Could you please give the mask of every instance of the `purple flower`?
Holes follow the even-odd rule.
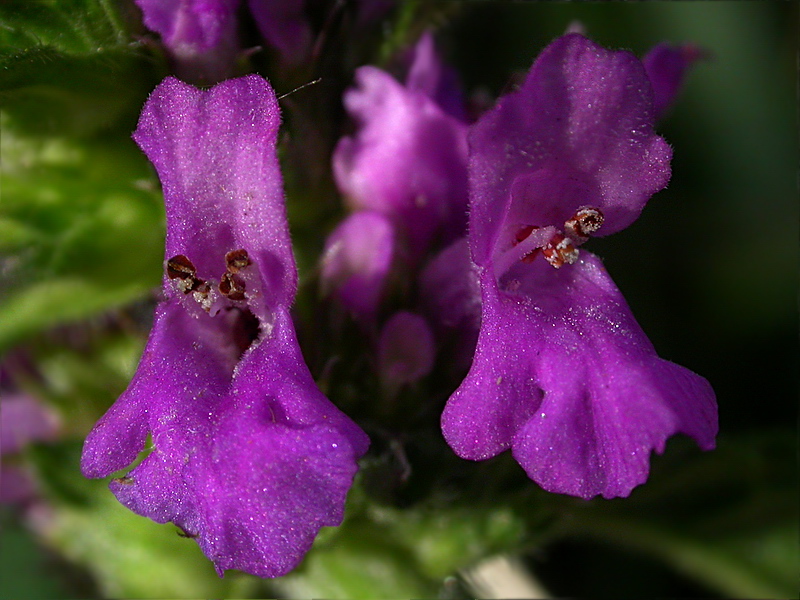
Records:
[[[221,574],[231,568],[270,578],[284,574],[298,564],[321,526],[339,525],[358,459],[367,449],[368,439],[360,429],[328,401],[316,387],[298,347],[289,310],[295,294],[297,275],[290,244],[276,146],[280,115],[274,92],[262,77],[232,79],[204,92],[169,77],[156,88],[144,108],[134,138],[156,167],[163,186],[167,217],[164,299],[157,307],[154,326],[133,382],[87,436],[81,466],[87,477],[104,477],[133,463],[148,441],[145,457],[129,473],[112,481],[111,489],[125,506],[160,523],[172,521],[197,542]]]
[[[217,82],[231,76],[236,55],[239,51],[236,14],[240,0],[136,0],[137,6],[142,10],[144,22],[147,28],[160,34],[162,42],[169,55],[176,73],[182,78],[200,82]]]
[[[667,110],[679,92],[688,68],[696,61],[706,56],[704,51],[693,45],[672,46],[667,44],[658,44],[649,51],[642,60],[653,89],[656,119],[660,118]]]
[[[60,419],[54,411],[31,396],[22,393],[3,390],[0,393],[0,459],[19,453],[32,443],[53,441],[58,437],[61,426]],[[28,470],[22,464],[10,464],[0,460],[0,504],[26,504],[37,498],[37,487]],[[5,374],[0,367],[0,376]]]
[[[398,311],[384,323],[378,342],[378,363],[381,380],[385,388],[392,394],[404,385],[414,383],[431,372],[435,357],[435,344],[433,335],[425,319],[419,315],[406,311]]]
[[[433,100],[447,113],[461,121],[466,122],[466,110],[456,70],[442,61],[436,49],[432,33],[428,30],[421,37],[413,49],[413,55],[406,80],[406,87],[409,91],[422,92]]]
[[[365,210],[353,213],[340,223],[327,239],[322,259],[320,278],[325,292],[333,292],[346,309],[365,324],[374,320],[394,260],[395,234],[393,225],[382,213]]]
[[[462,377],[470,365],[474,354],[480,324],[481,306],[481,298],[480,287],[475,268],[470,258],[470,252],[467,238],[463,237],[445,248],[426,264],[418,279],[419,296],[424,311],[440,340],[444,341],[447,358],[446,365],[455,373]]]
[[[704,450],[713,448],[718,423],[714,394],[706,380],[677,365],[659,358],[598,258],[578,248],[593,235],[607,235],[624,229],[636,219],[649,198],[669,182],[671,149],[652,129],[655,118],[651,85],[642,63],[628,52],[609,52],[578,34],[569,34],[548,45],[534,64],[520,90],[505,97],[476,123],[470,135],[470,250],[478,270],[482,300],[481,327],[473,364],[467,377],[448,402],[442,418],[443,435],[459,456],[474,460],[486,459],[509,448],[530,477],[547,490],[586,498],[626,496],[647,478],[651,450],[663,451],[667,437],[679,432],[692,436]]]
[[[466,222],[467,182],[466,170],[467,148],[467,125],[446,113],[423,85],[421,73],[417,73],[413,89],[399,83],[387,73],[371,66],[363,66],[356,71],[356,87],[345,94],[344,105],[359,126],[356,135],[341,139],[333,154],[333,170],[337,185],[351,208],[358,210],[368,209],[383,213],[392,220],[412,263],[424,255],[434,240],[450,241],[463,234]]]

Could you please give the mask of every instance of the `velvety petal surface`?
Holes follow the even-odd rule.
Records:
[[[568,34],[551,43],[537,58],[520,89],[504,97],[472,127],[469,138],[470,150],[469,176],[470,192],[470,242],[474,260],[482,266],[489,263],[493,252],[503,250],[519,226],[561,226],[582,206],[600,208],[606,221],[596,235],[607,235],[625,228],[637,218],[649,197],[666,185],[670,175],[671,148],[652,131],[655,117],[650,81],[640,61],[629,52],[607,50],[578,34]]]
[[[213,448],[214,478],[202,473],[196,484],[203,487],[203,497],[209,512],[208,529],[198,542],[220,571],[234,568],[265,577],[281,576],[294,568],[311,545],[321,526],[338,526],[342,520],[346,496],[357,469],[357,459],[366,452],[369,442],[365,434],[351,421],[333,406],[317,388],[300,354],[290,316],[285,312],[279,312],[272,335],[241,360],[231,393],[234,408],[221,419]]]
[[[634,487],[646,481],[651,451],[663,452],[666,439],[677,432],[692,436],[703,450],[713,448],[718,425],[715,397],[707,381],[682,367],[659,358],[598,258],[584,251],[577,263],[557,271],[543,260],[511,270],[499,286],[493,274],[485,271],[482,277],[483,303],[482,325],[473,366],[464,382],[450,399],[442,417],[443,433],[458,455],[475,460],[487,458],[509,447],[529,476],[546,490],[589,498],[627,496]]]
[[[356,88],[345,93],[344,106],[359,125],[355,136],[342,138],[336,147],[333,158],[333,170],[337,185],[352,208],[374,210],[387,215],[395,222],[399,233],[405,238],[411,255],[421,256],[437,234],[454,239],[462,232],[466,222],[467,184],[466,170],[467,148],[466,140],[467,126],[443,112],[436,102],[423,93],[409,90],[384,72],[369,65],[356,70]]]
[[[699,48],[691,44],[676,46],[661,43],[655,46],[644,56],[642,60],[654,92],[654,102],[656,118],[661,118],[670,106],[679,92],[689,68],[695,62],[704,56],[704,52]]]
[[[278,305],[290,305],[296,288],[296,273],[285,213],[284,196],[276,149],[280,113],[275,93],[264,79],[256,74],[223,82],[205,92],[173,78],[166,78],[151,95],[143,110],[134,138],[157,169],[164,193],[168,224],[165,259],[182,254],[190,258],[202,279],[219,278],[226,268],[225,253],[244,248],[252,258],[262,280],[258,292],[263,295],[265,305],[258,317],[266,318],[265,310]],[[172,289],[165,277],[165,291]]]
[[[104,477],[131,464],[144,449],[140,462],[126,475],[111,482],[111,490],[126,507],[157,522],[173,522],[198,543],[220,572],[230,568],[272,578],[286,573],[299,563],[321,526],[338,524],[359,458],[367,449],[368,437],[317,389],[299,350],[288,308],[294,297],[296,271],[292,257],[275,146],[279,115],[274,93],[264,79],[254,76],[228,81],[202,92],[171,78],[160,84],[145,106],[135,138],[157,168],[164,190],[168,218],[164,299],[157,307],[154,325],[133,382],[90,433],[84,446],[81,468],[87,477]]]
[[[321,263],[321,279],[324,291],[331,291],[348,311],[361,320],[368,321],[374,319],[395,255],[395,237],[394,226],[386,216],[375,211],[356,211],[343,220],[327,239]]]

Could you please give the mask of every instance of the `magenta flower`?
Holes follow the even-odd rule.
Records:
[[[652,130],[655,118],[652,88],[642,63],[628,52],[609,52],[578,34],[569,34],[548,45],[534,64],[519,91],[504,97],[475,124],[470,136],[470,209],[469,244],[480,282],[482,302],[481,327],[473,364],[467,377],[448,402],[442,417],[443,434],[459,456],[474,460],[486,459],[510,448],[528,475],[546,490],[588,498],[626,496],[647,478],[651,450],[662,452],[667,438],[679,431],[693,437],[704,450],[713,448],[718,424],[715,397],[707,381],[684,368],[659,358],[598,258],[578,248],[592,236],[613,234],[633,223],[652,194],[665,187],[670,177],[671,148]]]
[[[691,44],[687,44],[680,46],[674,46],[662,43],[655,46],[645,55],[642,61],[653,88],[655,113],[658,120],[668,109],[679,92],[688,69],[696,61],[705,57],[706,53],[701,49]]]
[[[437,51],[432,33],[428,30],[420,38],[413,50],[405,86],[409,91],[420,92],[434,100],[445,112],[461,121],[466,121],[466,108],[457,73],[451,66],[443,62]]]
[[[414,383],[429,374],[433,367],[435,356],[435,344],[433,335],[425,319],[420,315],[406,311],[398,311],[387,320],[381,331],[378,342],[378,368],[382,384],[389,393],[393,394],[404,385]]]
[[[137,6],[142,10],[143,20],[147,28],[159,34],[176,72],[182,78],[199,82],[218,82],[232,75],[236,55],[239,51],[236,13],[239,5],[239,0],[136,0]]]
[[[327,239],[322,259],[320,276],[324,292],[334,294],[345,308],[355,317],[364,323],[371,323],[375,318],[394,259],[395,247],[395,233],[393,225],[386,216],[376,211],[365,210],[352,213],[340,223]]]
[[[228,568],[274,578],[291,570],[309,548],[320,527],[340,524],[345,498],[368,440],[365,434],[321,394],[302,359],[289,312],[295,294],[297,274],[290,243],[275,143],[281,118],[275,94],[263,78],[250,76],[227,81],[203,92],[169,77],[156,88],[144,108],[134,138],[156,167],[163,186],[167,216],[166,259],[162,301],[157,308],[154,326],[133,382],[90,433],[83,448],[82,469],[87,477],[104,477],[133,463],[150,438],[144,459],[124,476],[113,480],[110,489],[125,506],[160,523],[172,521],[197,542],[221,574]]]
[[[467,184],[466,168],[467,152],[467,125],[446,112],[430,94],[439,94],[442,70],[433,59],[431,48],[418,52],[419,59],[412,68],[413,76],[406,87],[387,73],[372,66],[361,67],[356,72],[356,87],[345,94],[344,105],[359,126],[356,135],[340,139],[333,156],[333,170],[336,182],[350,207],[357,210],[369,209],[382,213],[392,220],[409,261],[413,263],[425,254],[435,240],[451,241],[463,234],[466,224]],[[433,71],[426,80],[424,68]]]
[[[60,418],[53,410],[33,397],[23,393],[0,389],[0,504],[26,504],[37,498],[37,485],[24,465],[6,463],[3,459],[19,453],[32,443],[48,442],[56,440],[61,430]],[[4,369],[0,368],[0,378],[5,374]]]

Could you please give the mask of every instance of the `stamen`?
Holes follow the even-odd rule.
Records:
[[[245,268],[251,264],[251,261],[247,252],[245,249],[239,249],[228,252],[225,256],[225,258],[227,269],[230,273],[236,273],[240,270]]]
[[[199,289],[204,281],[196,277],[196,270],[192,262],[185,255],[177,255],[167,261],[166,266],[166,271],[167,275],[175,284],[178,290],[184,294],[188,294]]]
[[[192,262],[185,255],[177,255],[167,261],[166,266],[166,273],[170,279],[174,279],[178,278],[182,279],[193,278],[196,274],[196,270]]]
[[[559,233],[557,229],[551,226],[539,227],[532,225],[523,225],[510,230],[508,234],[511,238],[509,247],[505,247],[495,259],[494,268],[495,273],[498,278],[520,261],[529,262],[535,259],[541,249],[555,235]]]
[[[572,240],[578,244],[584,243],[594,233],[599,230],[604,221],[604,215],[599,209],[591,207],[581,207],[576,212],[574,216],[565,222],[564,229],[566,233]]]
[[[222,276],[218,287],[220,292],[230,300],[245,300],[245,292],[246,286],[242,278],[230,272],[226,272]]]
[[[193,298],[206,312],[210,311],[213,303],[213,299],[211,296],[211,289],[207,282],[202,280],[198,280],[194,283],[198,284],[192,289]]]
[[[571,239],[559,233],[552,237],[550,241],[542,248],[542,254],[547,261],[555,268],[559,268],[565,264],[572,264],[577,261],[579,255],[579,251],[573,244]]]

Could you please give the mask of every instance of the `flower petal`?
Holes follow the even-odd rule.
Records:
[[[407,240],[410,254],[420,256],[424,253],[435,235],[442,234],[452,240],[462,232],[466,222],[467,191],[466,186],[467,126],[444,113],[436,103],[424,93],[408,90],[386,73],[374,67],[366,66],[356,70],[357,88],[345,93],[345,107],[359,124],[358,134],[341,139],[333,155],[333,168],[337,185],[354,209],[372,209],[387,215],[394,221],[400,234]]]
[[[208,436],[214,418],[208,412],[217,413],[221,408],[215,400],[227,391],[235,361],[223,352],[217,321],[207,316],[194,319],[175,299],[158,306],[152,331],[133,380],[126,391],[100,420],[86,439],[81,464],[83,474],[88,477],[104,477],[129,465],[143,449],[148,433],[153,433],[154,454],[160,454],[164,443],[172,450],[176,445],[196,446],[195,440]],[[187,452],[177,452],[181,458]]]
[[[226,82],[203,93],[170,78],[157,88],[145,107],[135,138],[155,164],[164,186],[168,220],[166,298],[157,308],[155,323],[133,382],[86,438],[81,468],[88,477],[103,477],[134,462],[149,435],[153,443],[139,464],[109,485],[118,499],[131,510],[161,523],[172,521],[197,542],[221,572],[231,567],[264,576],[280,576],[298,564],[321,526],[338,524],[359,457],[368,449],[368,437],[317,389],[301,355],[288,310],[294,295],[296,271],[291,252],[275,146],[279,115],[274,93],[264,79],[254,76]],[[211,281],[222,270],[228,275],[228,294],[219,286],[228,303],[201,311],[193,301],[195,278]]]
[[[579,262],[555,272],[543,259],[509,274],[503,292],[490,272],[482,274],[483,318],[475,359],[470,373],[448,403],[442,420],[445,437],[459,455],[473,459],[486,458],[513,444],[513,454],[531,478],[547,490],[589,498],[601,494],[605,497],[626,496],[647,478],[650,451],[663,451],[666,439],[679,431],[693,437],[704,450],[713,448],[718,425],[714,394],[706,380],[681,367],[659,358],[597,257],[583,251]]]
[[[395,234],[393,225],[386,216],[375,211],[364,210],[353,213],[340,223],[327,239],[321,265],[321,280],[325,290],[333,290],[339,300],[354,315],[367,323],[374,318],[391,269],[395,253]]]
[[[240,0],[136,0],[137,6],[141,9],[146,27],[160,35],[163,43],[176,63],[175,67],[181,77],[208,82],[217,82],[230,75],[238,48],[236,13]]]
[[[209,516],[198,542],[220,572],[233,568],[264,577],[284,575],[298,564],[322,526],[335,526],[341,523],[345,499],[356,471],[358,458],[366,452],[369,442],[365,434],[318,390],[299,352],[290,316],[282,310],[277,315],[272,335],[250,351],[241,361],[231,390],[232,408],[221,420],[215,433],[212,458],[214,477],[197,471],[197,479],[188,479],[200,489]]]
[[[486,266],[497,244],[503,245],[508,226],[524,225],[560,227],[582,206],[593,206],[605,213],[605,222],[597,235],[607,235],[625,228],[637,218],[648,198],[666,185],[670,175],[671,148],[653,132],[654,116],[652,87],[640,61],[628,52],[606,50],[578,34],[568,34],[554,41],[537,58],[520,90],[503,98],[474,125],[470,133],[471,245],[475,262]]]
[[[274,92],[263,78],[253,75],[223,82],[205,92],[172,78],[165,79],[151,95],[143,110],[134,138],[156,167],[163,188],[168,222],[165,258],[181,255],[188,256],[203,279],[219,278],[226,268],[225,256],[228,251],[243,249],[253,258],[261,277],[261,289],[267,309],[291,304],[296,286],[296,271],[286,219],[281,175],[276,150],[280,113]],[[165,278],[165,290],[171,289]]]
[[[690,44],[679,46],[673,46],[661,43],[655,46],[643,57],[642,61],[652,85],[654,93],[654,103],[656,118],[660,119],[672,103],[680,90],[687,71],[692,64],[703,57],[705,53],[697,47]]]
[[[420,38],[413,50],[413,59],[406,80],[406,88],[410,91],[417,91],[423,93],[432,99],[448,114],[463,122],[467,121],[463,95],[459,85],[456,71],[442,61],[436,49],[433,36],[430,31],[426,31]]]
[[[398,311],[389,318],[382,328],[378,342],[378,362],[381,381],[389,389],[397,389],[402,385],[414,383],[431,372],[435,358],[436,349],[432,333],[426,321],[422,316],[406,311]]]
[[[481,293],[477,273],[470,257],[468,239],[464,237],[451,244],[432,258],[423,269],[418,280],[420,300],[426,316],[440,341],[444,342],[443,354],[447,355],[446,365],[461,376],[467,371],[472,360],[480,326],[481,308]]]

